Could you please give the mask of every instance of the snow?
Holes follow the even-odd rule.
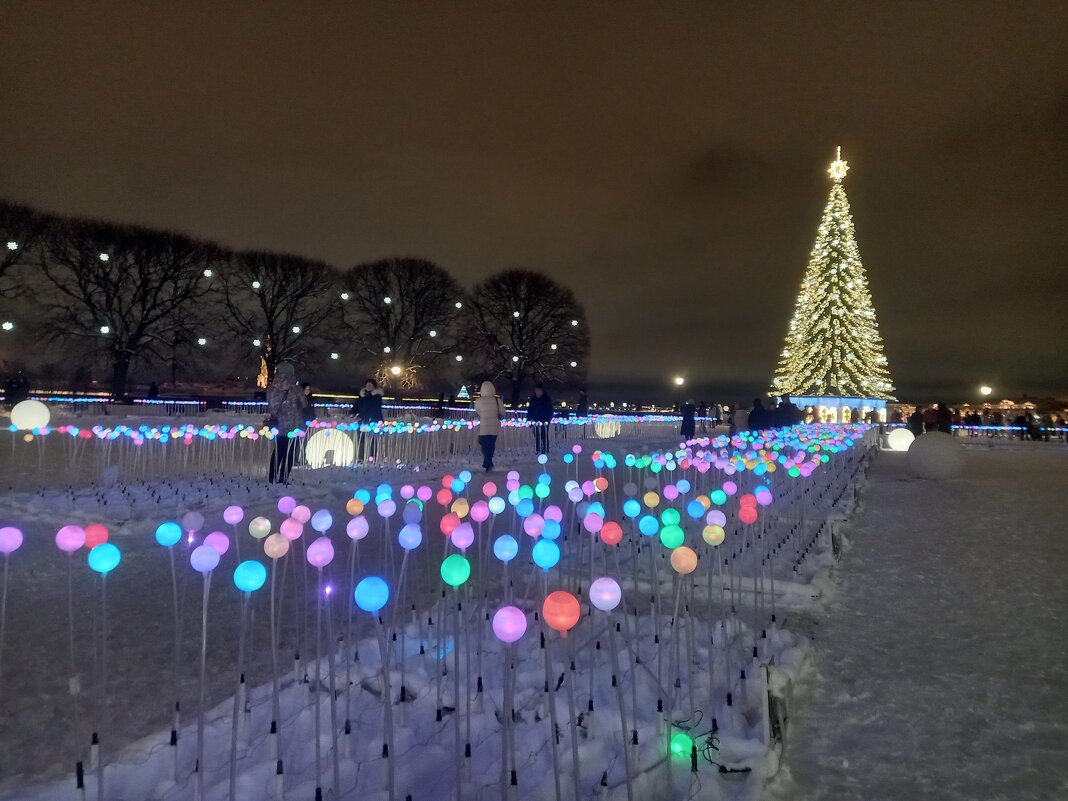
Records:
[[[936,482],[912,478],[903,453],[881,452],[876,459],[858,511],[845,529],[850,546],[835,576],[828,602],[804,616],[787,616],[786,625],[812,634],[811,670],[798,691],[785,752],[785,767],[770,796],[793,801],[872,799],[911,801],[918,798],[1007,800],[1068,798],[1068,573],[1068,492],[1068,450],[1060,443],[969,443],[965,448],[965,472],[958,478]]]
[[[632,553],[630,529],[619,551],[622,573],[607,560],[597,572],[619,576],[627,611],[584,617],[566,640],[550,635],[551,676],[564,678],[554,697],[560,732],[558,773],[565,798],[572,797],[572,765],[579,765],[580,797],[619,801],[628,797],[617,696],[611,685],[612,640],[616,641],[628,728],[639,730],[639,745],[628,752],[636,798],[757,799],[780,768],[780,745],[768,741],[763,670],[751,660],[755,644],[772,692],[788,709],[787,753],[791,781],[801,782],[804,770],[793,762],[810,702],[796,697],[796,681],[811,659],[808,623],[826,598],[842,597],[831,551],[832,532],[864,542],[850,516],[861,475],[842,474],[830,488],[811,478],[790,514],[766,509],[767,547],[777,546],[774,589],[753,579],[758,552],[755,539],[736,539],[735,576],[719,570],[709,575],[704,558],[690,581],[674,581],[663,567],[651,583],[644,553]],[[11,560],[4,673],[0,683],[0,800],[75,798],[72,774],[77,744],[84,760],[94,708],[94,631],[100,608],[99,586],[76,553],[71,573],[76,623],[79,725],[73,726],[67,634],[67,558],[51,542],[56,528],[65,523],[106,522],[124,560],[107,583],[109,702],[101,726],[108,799],[191,798],[194,792],[201,580],[189,567],[185,543],[176,546],[181,607],[181,716],[177,752],[171,747],[173,634],[169,559],[151,536],[157,524],[194,509],[204,513],[207,530],[232,531],[221,521],[222,509],[235,502],[278,523],[276,490],[246,476],[207,475],[158,481],[116,480],[110,484],[9,492],[2,503],[3,518],[26,530],[27,543]],[[386,799],[378,632],[374,619],[356,610],[352,633],[360,661],[351,664],[340,646],[332,663],[325,631],[322,661],[315,660],[315,570],[289,567],[279,572],[281,751],[286,771],[281,784],[275,774],[276,744],[271,734],[271,655],[267,588],[254,595],[247,660],[248,712],[240,714],[236,798],[288,797],[313,798],[318,783],[330,799]],[[491,587],[485,605],[467,597],[457,643],[453,599],[441,600],[436,510],[425,525],[426,543],[412,555],[404,603],[417,606],[393,650],[390,684],[395,697],[402,682],[398,656],[405,653],[403,682],[416,700],[393,706],[397,798],[451,799],[456,786],[453,708],[461,707],[462,740],[473,748],[461,771],[462,798],[499,797],[503,653],[481,613],[502,605],[501,590]],[[539,646],[537,571],[530,567],[528,540],[502,520],[491,534],[511,530],[522,541],[511,599],[528,613],[528,632],[514,651],[517,799],[555,799],[544,651]],[[208,608],[205,798],[229,798],[229,761],[240,599],[229,578],[237,558],[232,545],[211,586]],[[448,468],[451,472],[475,466],[436,461],[420,471],[385,469],[296,471],[290,493],[312,508],[332,511],[337,558],[327,573],[339,587],[351,586],[345,574],[344,505],[355,487],[407,481],[433,484]],[[686,756],[665,769],[666,716],[657,712],[657,699],[670,701],[671,719],[697,737],[702,752],[714,717],[720,729],[712,758],[736,772],[722,776],[702,758],[695,775]],[[372,535],[360,543],[358,574],[396,575],[382,544],[381,521],[371,513]],[[595,572],[580,555],[579,563],[555,568],[551,585],[577,591]],[[528,482],[541,470],[529,454],[508,453],[493,478],[503,489],[504,471],[516,466]],[[674,442],[617,439],[584,443],[621,454]],[[347,637],[348,592],[332,599],[335,642]],[[677,664],[670,607],[679,588],[682,611]],[[334,752],[332,719],[344,722],[351,709],[352,732]],[[557,456],[548,467],[555,487],[576,473]],[[240,529],[243,558],[261,555],[244,528]],[[97,773],[86,761],[86,798],[95,799]],[[471,552],[475,574],[498,567]],[[573,690],[583,722],[573,725],[568,693]],[[464,680],[458,700],[453,683],[456,654]],[[791,556],[807,543],[810,548],[795,572]],[[480,695],[471,678],[479,669],[487,681]],[[604,498],[611,519],[622,500]],[[769,606],[778,610],[779,625],[769,625]],[[331,705],[331,663],[338,694]],[[870,514],[874,502],[865,499],[860,515]],[[471,551],[493,538],[488,529]],[[585,458],[582,479],[594,476]],[[317,731],[321,763],[316,770]]]

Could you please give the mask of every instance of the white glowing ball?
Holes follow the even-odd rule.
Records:
[[[619,435],[621,431],[621,423],[614,420],[608,420],[595,423],[594,428],[596,438],[605,439],[613,438]]]
[[[11,423],[20,430],[30,430],[47,426],[50,420],[50,411],[44,403],[36,400],[25,400],[18,403],[12,408],[10,416]]]
[[[308,438],[305,448],[305,453],[308,465],[313,468],[320,468],[329,466],[348,467],[353,463],[355,456],[355,449],[353,441],[347,434],[333,429],[325,428],[317,431]]]
[[[962,442],[946,432],[927,432],[914,440],[908,450],[907,459],[911,471],[918,477],[930,479],[942,479],[953,478],[962,472],[964,465],[964,454]]]
[[[903,452],[908,451],[915,438],[914,434],[908,428],[900,427],[892,430],[887,437],[887,442],[889,450]]]

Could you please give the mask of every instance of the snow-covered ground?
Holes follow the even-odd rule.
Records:
[[[833,596],[822,610],[789,617],[785,624],[810,633],[813,641],[811,668],[797,695],[781,773],[771,795],[784,801],[855,800],[911,801],[918,799],[1010,801],[1068,799],[1068,449],[1057,443],[999,443],[968,441],[966,471],[958,478],[934,482],[911,478],[904,453],[882,452],[877,457],[858,511],[845,529],[851,545],[835,574]]]
[[[99,718],[108,799],[193,798],[202,581],[189,567],[185,545],[176,546],[181,607],[181,720],[177,749],[171,748],[173,633],[170,561],[151,535],[159,522],[196,508],[208,519],[204,529],[233,533],[221,520],[222,508],[235,502],[278,523],[277,490],[245,477],[208,476],[163,482],[116,481],[112,486],[11,492],[3,500],[2,521],[23,527],[27,543],[10,558],[6,642],[0,686],[0,799],[76,798],[72,773],[77,757],[86,760],[87,799],[96,798],[97,771],[89,764],[88,735]],[[830,492],[795,495],[786,506],[804,517],[761,517],[768,535],[761,545],[749,534],[732,537],[735,577],[701,563],[692,583],[672,581],[663,547],[654,546],[659,586],[650,583],[645,551],[634,552],[629,532],[621,550],[622,572],[573,527],[561,544],[574,555],[554,571],[552,582],[581,596],[593,572],[621,576],[627,619],[617,609],[619,672],[628,729],[638,729],[640,745],[628,751],[636,798],[757,798],[778,765],[777,751],[766,747],[762,675],[749,661],[755,644],[777,690],[793,682],[808,652],[807,639],[788,627],[767,627],[772,597],[781,615],[808,608],[827,582],[829,537],[815,535],[826,516],[848,514],[852,495],[845,477]],[[315,576],[300,556],[279,573],[281,749],[286,776],[276,779],[275,742],[271,735],[271,655],[266,588],[254,595],[248,657],[249,712],[240,715],[236,798],[312,798],[319,783],[329,799],[385,798],[381,691],[376,628],[371,617],[356,611],[352,633],[361,661],[351,665],[338,648],[335,707],[331,705],[329,658],[315,663]],[[405,682],[417,700],[394,706],[397,798],[452,798],[456,741],[473,745],[471,759],[461,757],[463,798],[493,798],[499,795],[502,651],[478,613],[501,605],[500,590],[466,600],[458,652],[453,605],[440,600],[438,510],[426,520],[424,546],[413,553],[405,601],[419,608],[405,629]],[[556,798],[545,673],[555,677],[562,798],[573,798],[573,754],[577,751],[581,798],[628,798],[618,698],[611,684],[612,628],[604,615],[584,618],[568,640],[549,639],[554,662],[547,669],[534,614],[542,594],[526,543],[515,571],[514,601],[527,612],[529,629],[515,650],[517,799]],[[205,786],[208,799],[229,798],[229,760],[240,598],[229,578],[237,557],[232,545],[213,581],[208,608]],[[51,541],[59,524],[105,522],[124,559],[107,583],[109,703],[96,715],[94,680],[103,656],[93,634],[101,611],[99,586],[79,551],[71,566],[75,626],[74,645],[80,687],[77,722],[69,689],[67,559]],[[344,535],[345,507],[355,487],[408,481],[439,486],[446,464],[432,464],[418,473],[386,469],[297,472],[290,493],[311,508],[332,511],[338,557],[327,573],[342,588],[349,545]],[[672,701],[672,718],[697,739],[701,752],[696,775],[685,753],[665,764],[667,726],[656,706],[665,695]],[[397,573],[381,546],[381,522],[372,522],[372,535],[360,543],[358,573]],[[672,442],[587,441],[579,479],[594,478],[588,452],[599,446],[618,455]],[[750,583],[760,545],[776,550],[774,588]],[[335,598],[334,641],[346,637],[348,592]],[[485,551],[489,530],[471,555],[476,573],[500,568]],[[557,453],[548,469],[555,487],[577,474]],[[677,641],[672,635],[672,598],[679,587],[684,626]],[[612,519],[621,520],[619,478],[603,499]],[[334,752],[332,720],[344,721],[351,709],[351,732]],[[529,455],[510,464],[531,484],[540,469]],[[577,724],[567,701],[571,689],[582,713],[592,697],[596,711]],[[263,556],[243,525],[239,530],[243,558]],[[790,568],[795,548],[815,542],[796,573]],[[453,683],[455,653],[462,654],[460,704]],[[725,630],[720,618],[731,609],[728,587],[734,588],[737,614]],[[721,730],[714,750],[706,748],[713,717]],[[473,669],[487,676],[485,693],[477,694]],[[703,551],[699,528],[690,528],[688,543]],[[719,775],[706,756],[740,773]],[[653,481],[658,491],[672,479],[664,472]],[[394,655],[393,695],[401,678]],[[768,634],[753,642],[754,623]],[[316,767],[316,699],[320,757]],[[324,631],[321,649],[329,652],[330,634]],[[511,527],[502,517],[492,535]],[[459,718],[464,728],[458,741],[453,728]]]

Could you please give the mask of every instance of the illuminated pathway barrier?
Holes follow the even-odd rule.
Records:
[[[876,438],[867,426],[813,426],[694,441],[673,451],[614,453],[582,443],[488,481],[465,470],[422,481],[415,471],[304,503],[298,497],[222,493],[213,502],[154,516],[152,510],[116,526],[101,506],[86,519],[8,519],[0,529],[5,601],[12,576],[6,643],[0,643],[0,690],[7,699],[40,695],[0,737],[50,739],[42,750],[70,777],[38,784],[20,780],[13,797],[28,801],[75,797],[77,781],[92,787],[88,797],[474,799],[723,798],[724,786],[745,782],[757,789],[776,768],[784,723],[773,713],[804,658],[806,641],[780,626],[782,613],[810,600],[831,560],[830,523],[848,507]],[[119,750],[130,710],[156,709],[171,725]],[[34,725],[37,707],[61,715],[61,725]],[[69,676],[86,676],[81,693],[68,695]]]

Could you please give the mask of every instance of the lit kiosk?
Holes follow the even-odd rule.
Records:
[[[771,395],[791,395],[792,401],[817,420],[836,421],[848,420],[850,412],[863,420],[872,410],[878,420],[886,421],[886,402],[895,400],[865,272],[860,256],[843,180],[849,168],[838,147],[837,157],[828,170],[832,185],[789,326],[785,344],[772,386]]]

